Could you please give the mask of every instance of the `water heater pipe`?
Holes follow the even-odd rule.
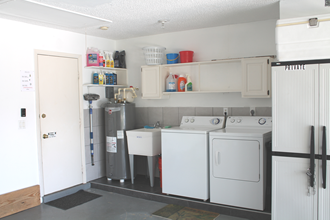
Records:
[[[133,95],[132,98],[137,98],[136,92],[135,91],[139,89],[131,86],[130,88],[119,88],[118,90],[118,94],[117,92],[114,96],[115,103],[117,103],[117,98],[120,94],[122,90],[124,92],[123,97],[124,102],[126,102],[126,90],[128,90],[132,91]]]

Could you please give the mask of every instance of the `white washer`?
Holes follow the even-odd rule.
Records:
[[[209,133],[210,141],[210,202],[259,210],[264,210],[265,205],[266,177],[266,144],[271,141],[272,117],[247,116],[240,117],[227,117],[226,128],[218,131],[214,131]]]
[[[183,116],[179,127],[174,127],[161,130],[162,150],[162,191],[163,193],[205,200],[209,199],[209,136],[208,138],[209,131],[220,129],[224,127],[224,117],[215,116],[211,117],[207,116]]]

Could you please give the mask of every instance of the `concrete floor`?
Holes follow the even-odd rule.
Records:
[[[91,201],[67,210],[59,209],[48,205],[42,204],[39,206],[3,218],[0,220],[164,220],[164,218],[154,216],[151,214],[167,205],[168,204],[143,199],[127,196],[101,190],[91,188],[87,190],[85,190],[93,193],[103,195],[101,197]],[[224,215],[219,215],[215,220],[248,220]]]

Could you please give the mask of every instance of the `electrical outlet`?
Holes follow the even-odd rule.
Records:
[[[228,108],[223,108],[223,115],[227,115],[228,117]]]
[[[255,107],[250,107],[250,116],[255,116],[256,114],[256,112]]]

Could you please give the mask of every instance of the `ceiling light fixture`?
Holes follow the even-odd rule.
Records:
[[[161,28],[164,29],[165,27],[165,23],[169,22],[171,20],[166,19],[168,20],[160,20],[157,22],[162,24]]]
[[[109,27],[105,26],[102,26],[98,29],[104,30],[108,30]]]

